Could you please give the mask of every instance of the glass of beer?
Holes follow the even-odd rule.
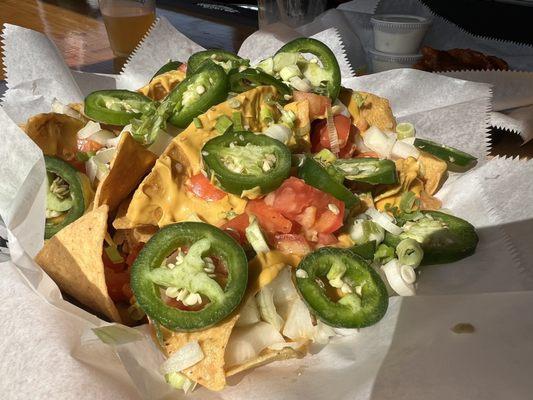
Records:
[[[147,32],[155,20],[155,0],[99,0],[99,4],[106,28],[113,53],[118,57],[127,57],[135,48],[142,38]]]

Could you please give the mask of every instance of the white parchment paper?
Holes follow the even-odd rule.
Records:
[[[458,263],[425,268],[418,282],[419,297],[393,298],[386,316],[380,323],[351,336],[335,340],[321,351],[303,359],[272,364],[230,379],[230,387],[217,394],[200,388],[191,398],[212,399],[325,399],[372,399],[529,398],[533,388],[530,376],[533,354],[530,336],[533,326],[533,295],[531,235],[533,224],[533,188],[527,184],[533,173],[533,162],[500,159],[486,160],[486,132],[489,119],[490,89],[488,85],[410,70],[398,70],[344,81],[350,87],[370,91],[388,97],[399,120],[410,120],[416,124],[419,136],[435,139],[466,150],[479,157],[478,167],[465,174],[452,175],[439,194],[446,208],[473,223],[480,234],[479,250],[475,255]],[[0,264],[0,391],[6,399],[49,398],[60,399],[129,398],[162,399],[181,398],[181,394],[170,390],[156,370],[162,358],[143,329],[144,338],[112,348],[101,343],[90,330],[106,323],[62,299],[57,286],[31,259],[42,245],[44,213],[44,164],[39,150],[15,124],[44,109],[54,96],[64,102],[75,101],[95,88],[141,86],[167,58],[177,58],[172,49],[185,58],[197,48],[162,20],[152,28],[152,32],[136,52],[120,77],[77,73],[71,75],[51,43],[38,34],[18,27],[8,27],[4,34],[8,78],[20,76],[16,83],[8,82],[9,89],[0,112],[0,143],[10,145],[0,145],[0,216],[6,222],[12,261]],[[42,63],[56,69],[53,83],[43,80],[47,75],[42,68],[30,68],[12,53],[21,47],[44,58]],[[474,334],[457,335],[449,329],[459,322],[473,323]],[[155,60],[158,45],[166,53]]]

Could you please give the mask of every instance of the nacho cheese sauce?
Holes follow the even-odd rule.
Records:
[[[203,128],[197,128],[192,124],[172,141],[168,148],[156,162],[152,171],[144,180],[134,194],[126,215],[127,219],[135,226],[144,225],[155,225],[162,226],[190,219],[191,215],[196,215],[204,221],[215,226],[219,226],[226,222],[227,213],[242,214],[247,204],[246,200],[232,194],[228,194],[219,201],[207,201],[197,197],[187,189],[186,184],[188,178],[199,173],[203,173],[201,151],[206,142],[220,134],[215,128],[216,120],[223,114],[230,118],[235,110],[226,101],[198,117],[201,121]],[[260,132],[264,128],[259,120],[260,105],[265,102],[266,98],[274,95],[276,90],[272,87],[261,87],[233,97],[240,102],[242,115],[244,124],[252,131]]]

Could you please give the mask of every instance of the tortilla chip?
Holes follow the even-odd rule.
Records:
[[[163,328],[165,353],[169,356],[191,341],[198,341],[201,348],[205,356],[201,361],[189,368],[182,371],[183,374],[193,381],[198,383],[213,391],[221,391],[226,385],[226,375],[224,370],[225,362],[224,356],[226,347],[235,324],[239,316],[234,314],[234,316],[208,329],[194,332],[173,332]]]
[[[413,181],[417,178],[419,171],[419,165],[414,157],[409,157],[406,159],[399,159],[395,161],[397,171],[399,178],[399,183],[395,185],[388,185],[381,187],[386,191],[383,191],[378,195],[374,197],[374,202],[378,203],[382,199],[394,196],[403,192],[407,191]]]
[[[309,102],[306,100],[304,101],[293,102],[285,105],[284,110],[295,112],[296,118],[293,130],[295,134],[290,139],[288,145],[293,152],[308,152],[311,146],[310,137],[311,122],[309,112]]]
[[[420,193],[420,209],[423,210],[439,210],[442,206],[442,202],[438,199],[430,195],[424,190],[423,189]]]
[[[249,273],[247,295],[255,295],[262,288],[272,282],[286,265],[296,268],[303,257],[293,254],[288,254],[273,250],[266,253],[258,253],[249,263]]]
[[[60,231],[45,243],[35,260],[43,269],[58,285],[64,291],[83,304],[117,322],[121,322],[120,316],[114,303],[109,296],[106,284],[102,256],[104,240],[107,229],[108,207],[104,205],[86,214]]]
[[[77,119],[63,114],[53,113],[42,113],[29,118],[23,128],[26,133],[39,147],[45,155],[58,157],[68,161],[72,159],[76,155],[77,149],[77,134],[80,129],[84,127],[85,123]]]
[[[154,164],[157,158],[156,155],[145,148],[131,137],[131,135],[126,133],[121,136],[115,155],[110,165],[110,171],[106,176],[98,185],[96,192],[94,203],[95,208],[105,204],[109,206],[110,212],[113,212],[119,205],[139,184],[143,177]]]
[[[424,181],[424,189],[430,196],[437,192],[444,180],[447,170],[447,166],[446,162],[428,153],[421,151],[420,156],[418,160],[419,164],[419,175]]]
[[[245,363],[240,365],[230,367],[226,372],[226,377],[229,377],[244,371],[271,363],[275,361],[282,361],[297,358],[301,358],[305,356],[305,352],[296,350],[289,347],[287,347],[280,350],[273,350],[267,349],[260,355],[256,358]]]
[[[387,197],[382,198],[378,201],[376,201],[376,208],[381,211],[385,210],[388,204],[390,207],[395,206],[399,208],[403,193],[410,192],[414,193],[416,198],[420,198],[421,193],[423,190],[423,182],[417,178],[411,182],[410,186],[403,190],[403,189],[395,194]]]
[[[127,211],[125,220],[129,225],[121,224],[121,228],[133,228],[144,225],[164,226],[171,223],[183,221],[195,215],[204,221],[213,225],[219,226],[226,222],[228,213],[243,214],[247,201],[231,194],[217,201],[206,201],[196,196],[189,191],[186,186],[188,178],[202,171],[201,149],[208,140],[221,134],[214,128],[217,120],[221,114],[231,117],[236,110],[230,106],[227,101],[211,108],[205,114],[198,116],[203,128],[198,128],[193,124],[189,125],[180,135],[173,139],[165,151],[156,162],[152,170],[136,190]],[[275,88],[268,86],[262,86],[233,97],[242,104],[243,125],[248,126],[251,131],[262,131],[263,127],[259,117],[260,107],[269,98],[276,94]]]
[[[350,89],[342,88],[339,98],[343,104],[345,104],[354,120],[353,123],[360,131],[364,131],[370,126],[375,126],[384,131],[390,130],[394,130],[396,126],[396,121],[393,114],[388,100],[370,93],[360,91],[358,92],[364,100],[364,104],[360,107],[353,95],[354,91]]]
[[[185,79],[186,73],[180,70],[173,70],[159,75],[151,80],[149,84],[148,84],[137,91],[154,100],[161,100],[166,97],[175,86]]]

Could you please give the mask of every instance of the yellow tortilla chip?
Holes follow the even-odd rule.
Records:
[[[119,205],[139,184],[143,177],[154,164],[157,158],[155,154],[145,148],[132,138],[130,134],[127,133],[122,135],[118,144],[115,155],[110,164],[110,171],[106,176],[98,185],[96,192],[94,203],[95,208],[105,204],[109,206],[110,212],[113,212]]]
[[[244,371],[271,363],[275,361],[283,361],[285,360],[304,357],[306,353],[305,351],[298,351],[292,348],[288,347],[280,350],[273,350],[267,349],[260,355],[256,358],[245,363],[237,366],[233,366],[229,368],[226,372],[226,376],[229,377]]]
[[[274,250],[264,253],[259,253],[249,263],[248,295],[255,295],[262,288],[272,282],[286,265],[296,268],[303,257],[293,254],[289,254]]]
[[[424,181],[424,189],[430,196],[437,192],[444,180],[447,170],[447,166],[446,162],[428,153],[421,151],[420,156],[418,160],[419,164],[419,175]]]
[[[385,210],[387,205],[399,207],[401,200],[403,194],[407,192],[413,192],[416,198],[420,198],[420,195],[423,190],[423,184],[421,180],[417,178],[410,183],[410,186],[394,194],[387,197],[382,198],[378,201],[376,201],[376,208],[381,211]]]
[[[417,160],[412,157],[408,157],[407,159],[399,159],[395,161],[396,169],[398,173],[399,179],[399,183],[395,185],[389,186],[391,185],[383,186],[387,189],[378,195],[374,197],[374,202],[378,203],[382,199],[397,195],[404,191],[408,191],[408,189],[413,181],[417,178],[419,171],[419,165],[417,162]]]
[[[226,386],[225,361],[224,356],[226,347],[233,328],[239,316],[236,315],[212,327],[205,330],[193,332],[173,332],[163,328],[164,340],[164,350],[169,356],[191,341],[198,341],[205,357],[199,362],[191,367],[182,371],[183,374],[193,381],[198,383],[213,391],[220,391]]]
[[[438,199],[430,195],[424,190],[423,189],[420,193],[420,209],[423,210],[439,210],[442,206],[442,202]]]
[[[290,139],[288,145],[293,152],[308,152],[311,146],[310,137],[311,124],[309,112],[309,102],[307,100],[303,101],[293,102],[285,105],[284,110],[295,112],[296,118],[294,128],[293,127],[294,135]]]
[[[43,269],[58,285],[64,291],[83,304],[117,322],[121,322],[120,316],[114,303],[110,297],[107,289],[102,258],[104,240],[107,230],[108,207],[104,205],[86,214],[60,231],[49,240],[45,244],[34,259]]]
[[[388,100],[370,93],[358,91],[359,95],[364,99],[364,103],[360,108],[354,95],[354,91],[350,89],[342,88],[339,98],[341,102],[345,105],[353,118],[353,123],[360,131],[364,131],[370,126],[375,126],[384,131],[390,130],[394,130],[396,126],[396,121],[393,114]]]
[[[159,75],[152,79],[149,84],[148,84],[137,91],[154,100],[161,100],[166,97],[175,86],[185,79],[186,73],[180,70],[173,70]]]
[[[48,113],[44,114],[38,114],[28,119],[23,128],[27,135],[38,145],[45,155],[54,156],[67,160],[73,159],[77,151],[77,134],[80,129],[84,127],[85,123],[77,119],[63,114],[53,113]]]
[[[191,125],[171,142],[165,151],[156,162],[152,170],[135,192],[125,215],[126,219],[121,221],[121,228],[132,228],[144,225],[162,226],[188,219],[192,215],[196,215],[202,220],[215,226],[219,226],[226,222],[228,213],[243,214],[247,201],[237,196],[229,194],[219,201],[206,201],[194,195],[188,190],[186,185],[189,177],[202,172],[201,149],[208,140],[221,134],[215,129],[216,120],[223,114],[231,118],[236,109],[225,102],[211,108],[208,112],[198,117],[202,123],[202,128],[196,128],[195,123]],[[267,99],[275,95],[275,88],[268,86],[263,86],[238,95],[232,99],[232,103],[238,101],[241,105],[241,110],[243,117],[243,125],[248,126],[250,130],[255,132],[262,131],[263,127],[259,117],[260,107]],[[125,226],[126,221],[129,225]]]

